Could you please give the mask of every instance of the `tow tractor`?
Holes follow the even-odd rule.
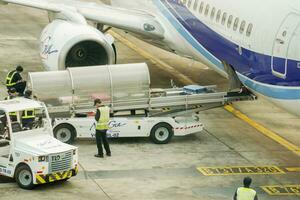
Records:
[[[41,102],[23,98],[15,98],[15,99],[4,101],[0,101],[0,175],[14,178],[19,186],[24,189],[33,189],[36,184],[43,184],[60,180],[66,180],[77,174],[78,158],[78,151],[76,147],[63,143],[53,137],[52,125],[45,104]],[[35,114],[35,119],[22,124],[21,116],[25,110],[34,110]]]
[[[106,105],[110,106],[113,116],[109,124],[110,128],[107,136],[116,138],[121,137],[149,137],[155,143],[160,144],[164,144],[169,142],[173,136],[182,136],[199,132],[203,130],[203,125],[200,121],[198,112],[202,110],[218,107],[230,102],[240,100],[252,100],[256,97],[250,93],[244,94],[221,92],[217,92],[215,86],[201,86],[193,85],[180,88],[156,89],[150,88],[150,79],[148,67],[145,63],[137,64],[69,68],[65,71],[47,72],[37,72],[29,73],[29,87],[38,98],[46,103],[50,114],[53,118],[54,136],[61,141],[68,143],[72,143],[76,138],[89,138],[95,136],[95,121],[92,113],[95,109],[93,106],[93,99],[100,98]]]

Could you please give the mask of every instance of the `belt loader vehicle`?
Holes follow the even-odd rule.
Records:
[[[254,97],[250,95],[240,96],[228,96],[226,92],[216,92],[214,86],[208,86],[204,87],[196,86],[192,86],[181,88],[157,89],[150,89],[150,79],[148,67],[145,63],[137,64],[69,68],[65,71],[45,72],[37,72],[29,73],[29,87],[37,97],[46,103],[50,113],[53,117],[54,136],[58,139],[64,142],[69,143],[73,142],[75,138],[89,138],[95,136],[95,121],[93,116],[87,114],[95,110],[92,103],[94,98],[100,98],[104,104],[110,106],[113,116],[109,124],[110,128],[108,132],[108,137],[150,137],[153,142],[160,144],[168,143],[173,136],[182,136],[199,132],[203,129],[203,125],[200,121],[197,112],[201,110],[224,105],[225,103],[237,100],[248,100]],[[69,113],[63,117],[57,117],[59,113]],[[72,117],[67,115],[71,113]]]
[[[38,184],[43,184],[60,180],[66,180],[77,174],[78,160],[78,151],[76,147],[63,143],[53,137],[53,132],[51,123],[46,106],[41,102],[23,98],[17,98],[10,100],[0,101],[0,175],[14,178],[19,186],[24,189],[31,189]],[[23,112],[30,110],[34,110],[34,118],[31,118],[30,123],[27,119],[26,126],[22,118]]]

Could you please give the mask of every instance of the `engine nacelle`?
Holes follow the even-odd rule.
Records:
[[[45,67],[49,70],[62,70],[69,67],[91,66],[98,65],[115,64],[116,58],[116,51],[113,42],[113,38],[109,34],[105,35],[101,32],[92,26],[77,24],[67,21],[58,19],[53,21],[48,25],[45,28],[42,33],[40,40],[40,56]]]

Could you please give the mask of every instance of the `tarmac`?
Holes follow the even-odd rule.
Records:
[[[300,159],[299,155],[300,139],[299,135],[300,125],[300,119],[288,113],[259,97],[257,101],[233,103],[233,107],[253,120],[249,122],[235,112],[229,112],[223,107],[200,112],[201,120],[205,127],[205,131],[183,137],[174,137],[170,143],[165,145],[155,145],[147,138],[122,138],[110,140],[112,156],[103,159],[95,158],[96,145],[94,140],[77,140],[74,145],[79,146],[80,166],[79,174],[66,182],[60,182],[52,184],[39,186],[31,191],[21,190],[13,180],[8,180],[4,177],[0,177],[0,189],[1,199],[8,199],[12,200],[23,199],[39,200],[44,199],[73,199],[154,200],[200,200],[208,200],[231,199],[237,187],[241,186],[244,176],[251,176],[253,180],[253,187],[258,193],[259,199],[274,200],[289,200],[300,199]],[[170,79],[178,86],[186,85],[186,80],[202,85],[217,85],[220,91],[227,90],[227,80],[200,63],[174,55],[147,44],[133,37],[118,30],[112,30],[121,37],[116,41],[118,56],[118,63],[125,63],[148,62],[153,89],[170,87]],[[43,11],[17,6],[0,6],[0,79],[2,83],[5,79],[6,74],[18,64],[24,66],[26,72],[44,70],[39,57],[39,37],[42,30],[48,22],[47,14]],[[1,99],[7,94],[4,85],[0,87]],[[124,41],[134,44],[139,48],[134,50],[128,47]],[[280,137],[284,140],[280,140],[270,133]],[[296,149],[288,148],[294,145]],[[254,122],[260,124],[259,128]]]

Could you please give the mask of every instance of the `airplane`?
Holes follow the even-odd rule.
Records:
[[[50,22],[42,32],[40,39],[41,44],[40,53],[43,63],[48,70],[61,70],[67,67],[88,66],[106,64],[112,64],[116,62],[117,55],[113,37],[108,34],[102,25],[118,28],[137,35],[146,41],[177,54],[186,57],[202,62],[231,81],[232,88],[243,85],[255,94],[263,97],[283,108],[289,112],[300,116],[300,45],[300,2],[296,0],[238,0],[125,0],[111,0],[111,5],[105,5],[99,2],[86,2],[75,0],[0,0],[0,4],[16,4],[46,10],[48,14]],[[98,24],[96,28],[88,24],[87,20],[92,21]]]

